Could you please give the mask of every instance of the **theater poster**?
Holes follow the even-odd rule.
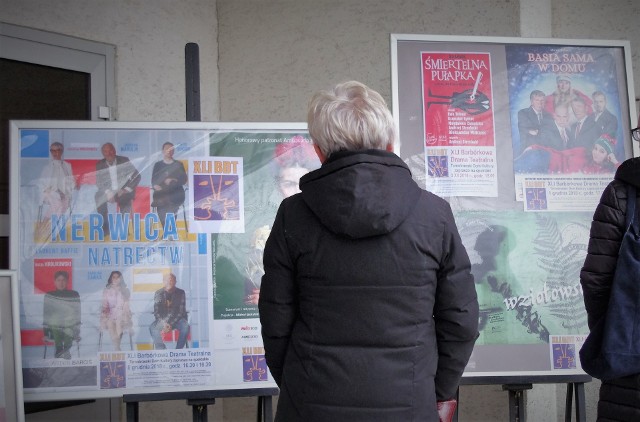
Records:
[[[491,75],[491,57],[489,53],[472,53],[423,51],[421,55],[423,104],[425,129],[424,143],[427,174],[427,185],[434,193],[444,196],[497,196],[497,172],[496,149],[494,133],[493,101]]]
[[[623,124],[623,115],[626,93],[620,93],[619,79],[624,77],[621,50],[595,46],[540,45],[525,44],[505,46],[507,65],[516,199],[523,201],[525,211],[588,211],[596,205],[603,189],[611,179],[617,167],[625,158],[625,137],[629,127]]]
[[[589,331],[579,273],[586,255],[593,214],[602,191],[613,178],[617,164],[640,152],[637,143],[632,145],[629,128],[635,126],[636,118],[629,43],[625,41],[574,40],[548,40],[517,38],[466,37],[391,34],[392,102],[399,133],[397,150],[419,185],[449,201],[470,260],[480,305],[480,334],[465,373],[472,383],[493,383],[482,378],[499,376],[547,376],[584,374],[577,355]]]
[[[25,401],[111,397],[132,393],[275,387],[264,358],[257,307],[262,272],[262,250],[281,199],[298,191],[298,178],[320,165],[303,124],[155,123],[16,121],[11,122],[12,161],[11,224],[11,265],[17,269],[22,368]]]

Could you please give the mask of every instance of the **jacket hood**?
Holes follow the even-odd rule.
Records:
[[[617,170],[615,175],[615,179],[619,180],[632,185],[640,189],[640,157],[635,158],[627,159],[621,164]]]
[[[324,226],[334,233],[356,239],[389,233],[401,224],[411,213],[420,195],[421,190],[413,180],[406,164],[395,154],[381,150],[367,150],[363,151],[342,151],[332,154],[319,169],[301,177],[300,184],[302,199]]]

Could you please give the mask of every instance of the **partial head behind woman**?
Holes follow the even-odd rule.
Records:
[[[371,149],[381,149],[391,151],[396,138],[396,130],[393,118],[384,100],[380,94],[361,83],[356,81],[348,81],[336,85],[332,90],[315,92],[309,104],[307,117],[309,133],[322,162],[336,151],[353,151]]]

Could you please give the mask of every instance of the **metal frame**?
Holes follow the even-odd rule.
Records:
[[[513,183],[512,154],[507,145],[511,143],[511,130],[514,124],[509,108],[510,106],[508,64],[505,60],[507,47],[536,47],[540,46],[546,51],[556,47],[592,47],[610,51],[615,61],[617,86],[611,86],[618,92],[619,137],[624,140],[625,152],[640,155],[640,144],[631,141],[629,132],[624,128],[635,126],[636,111],[630,45],[629,41],[613,40],[587,40],[454,36],[403,34],[390,34],[392,90],[392,107],[395,121],[398,127],[400,143],[395,146],[396,151],[401,157],[419,160],[419,154],[424,154],[424,110],[425,104],[420,92],[423,88],[419,52],[459,52],[463,54],[486,53],[490,55],[492,63],[492,88],[496,93],[498,84],[501,91],[493,97],[494,109],[499,111],[494,119],[494,129],[499,125],[502,132],[495,134],[495,147],[497,151],[498,193],[496,197],[484,201],[472,195],[466,198],[452,196],[450,200],[454,211],[465,211],[478,210],[497,213],[501,211],[518,212],[518,205],[522,210],[522,205],[515,202],[510,191],[506,192],[509,183]],[[484,377],[498,374],[507,376],[515,374],[528,376],[564,374],[583,374],[580,368],[556,370],[541,370],[542,364],[535,366],[520,365],[522,358],[509,360],[509,356],[518,355],[524,349],[532,354],[544,352],[542,342],[531,346],[538,346],[534,351],[528,344],[513,345],[507,341],[503,344],[495,344],[481,350],[477,347],[474,354],[479,363],[477,368],[468,368],[464,377]],[[487,355],[496,356],[503,352],[505,359],[494,358],[484,369],[480,363]],[[523,291],[517,293],[527,295],[526,291],[531,285],[523,285]],[[550,334],[555,335],[565,333],[561,330]],[[511,348],[505,346],[521,346],[523,349]],[[424,172],[416,178],[425,177]],[[466,112],[471,116],[474,110]]]
[[[0,350],[0,357],[3,361],[4,379],[0,379],[4,386],[4,401],[6,409],[6,415],[9,419],[14,418],[19,422],[24,422],[25,418],[24,411],[24,403],[22,377],[22,366],[20,340],[19,307],[17,272],[13,270],[0,270],[0,303],[2,329],[2,350]],[[5,331],[8,327],[10,330]]]
[[[20,150],[19,133],[21,129],[76,129],[99,130],[191,130],[201,132],[208,132],[254,131],[259,133],[280,132],[289,132],[298,133],[307,131],[306,124],[302,123],[241,123],[219,122],[127,122],[105,121],[94,122],[90,121],[23,121],[18,120],[10,122],[11,146],[11,159],[10,175],[11,185],[10,208],[11,241],[10,246],[10,265],[19,268],[22,264],[20,232],[20,206],[19,202],[20,194]],[[168,388],[160,387],[153,388],[108,389],[99,390],[67,391],[63,388],[53,392],[29,391],[26,397],[28,402],[33,402],[53,400],[75,400],[120,397],[124,395],[142,393],[161,394]],[[243,390],[255,389],[256,384],[243,384],[215,385],[207,386],[210,390],[238,392],[237,396],[244,396]],[[197,394],[203,387],[174,387],[171,391]],[[276,385],[270,381],[263,384],[265,388],[272,388]],[[189,226],[190,232],[194,230]]]

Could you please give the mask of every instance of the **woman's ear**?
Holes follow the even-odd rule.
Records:
[[[313,144],[314,149],[316,154],[318,157],[322,165],[326,159],[326,157],[322,152],[319,147],[315,144]]]
[[[386,151],[390,152],[394,152],[393,151],[394,148],[392,143],[391,143],[387,145],[386,150]]]

